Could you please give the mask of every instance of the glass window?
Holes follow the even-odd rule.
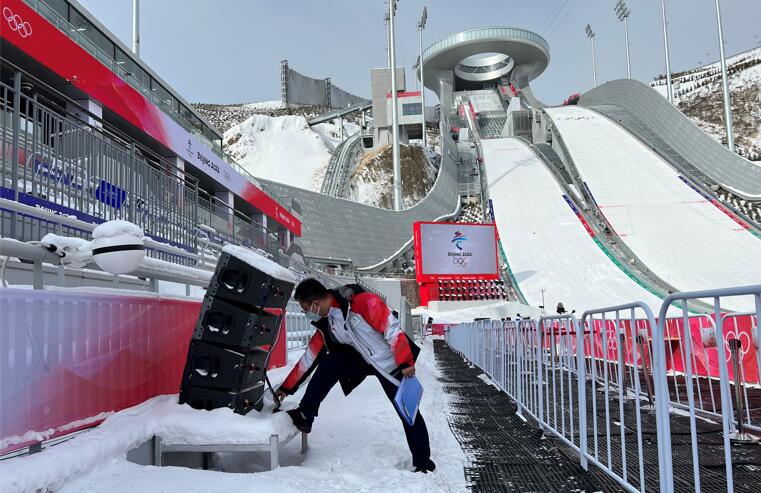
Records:
[[[402,105],[402,112],[403,116],[420,115],[422,112],[422,103],[408,103]]]
[[[161,101],[161,103],[168,106],[177,113],[179,110],[179,101],[170,94],[163,86],[158,83],[155,79],[151,78],[151,89],[154,96]]]
[[[120,49],[117,48],[115,60],[117,65],[121,70],[117,71],[122,77],[122,73],[135,78],[138,82],[148,88],[150,87],[150,78],[146,72],[136,64],[136,63],[130,56]]]
[[[68,3],[64,0],[45,0],[45,3],[53,10],[67,20],[69,19],[68,15],[69,7]]]
[[[219,138],[211,128],[205,125],[203,127],[203,133],[210,141],[214,143],[218,142]]]
[[[84,36],[96,46],[110,57],[114,59],[115,45],[83,16],[75,10],[71,8],[70,13],[70,22],[74,27],[75,30]]]

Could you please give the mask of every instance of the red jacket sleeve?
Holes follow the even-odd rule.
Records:
[[[414,358],[406,334],[402,331],[398,320],[380,297],[374,293],[364,292],[354,296],[351,301],[351,310],[361,316],[374,329],[384,335],[387,342],[390,346],[397,365],[406,367],[414,366]]]
[[[313,335],[310,340],[304,353],[279,388],[279,389],[287,394],[291,394],[295,393],[303,382],[307,378],[314,368],[317,358],[324,346],[324,339],[322,333],[318,330]]]

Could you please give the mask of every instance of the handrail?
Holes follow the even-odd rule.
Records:
[[[548,59],[550,49],[547,41],[541,36],[537,34],[523,29],[503,26],[504,27],[487,27],[469,30],[447,36],[425,49],[422,56],[424,60],[436,53],[452,45],[468,40],[499,37],[497,36],[516,38],[527,40],[537,44],[547,53]]]

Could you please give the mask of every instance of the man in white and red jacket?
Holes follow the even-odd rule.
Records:
[[[401,329],[398,320],[379,296],[365,291],[359,285],[348,285],[335,290],[328,290],[319,281],[309,278],[297,285],[294,295],[307,317],[317,329],[309,342],[305,352],[277,391],[278,396],[283,398],[294,393],[307,378],[312,375],[298,408],[288,411],[296,427],[303,432],[309,433],[321,403],[335,384],[339,382],[346,396],[368,376],[376,376],[392,405],[401,377],[415,375],[415,362],[419,349]],[[406,437],[416,472],[427,472],[436,469],[431,459],[428,433],[422,414],[418,412],[415,422],[411,427],[402,419]]]

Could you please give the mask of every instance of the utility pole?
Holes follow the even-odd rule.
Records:
[[[731,101],[728,83],[728,79],[726,61],[724,47],[724,43],[720,5],[720,0],[716,0],[716,9],[718,30],[720,53],[720,62],[722,77],[723,96],[725,115],[725,124],[727,139],[727,146],[730,151],[735,152],[731,105]]]
[[[133,30],[132,35],[132,50],[138,58],[140,55],[140,47],[139,24],[139,0],[133,0],[132,5],[132,26]]]
[[[398,116],[398,106],[397,90],[395,48],[394,31],[394,20],[397,0],[388,0],[389,10],[389,47],[391,62],[391,79],[392,113],[392,150],[394,181],[394,210],[401,210],[403,206],[402,191],[402,185],[400,163]]]
[[[628,28],[628,19],[631,12],[628,8],[624,0],[619,0],[615,6],[615,12],[617,16],[619,21],[623,21],[625,29],[626,50],[627,70],[627,75],[631,80],[630,48]]]
[[[426,147],[426,140],[425,103],[425,91],[423,69],[423,56],[422,43],[423,31],[425,28],[427,20],[427,7],[424,6],[420,20],[417,25],[419,33],[419,59],[418,64],[420,85],[421,89],[422,124],[422,143],[423,147]]]
[[[587,36],[592,42],[592,51],[593,71],[593,75],[594,87],[597,87],[597,81],[596,58],[596,50],[595,39],[596,35],[589,24],[586,24],[585,31]]]
[[[665,0],[661,0],[662,6],[662,15],[664,36],[665,56],[666,67],[667,87],[668,99],[671,104],[674,104],[673,97],[672,82],[671,75],[671,71],[668,40],[667,23],[665,4]]]

